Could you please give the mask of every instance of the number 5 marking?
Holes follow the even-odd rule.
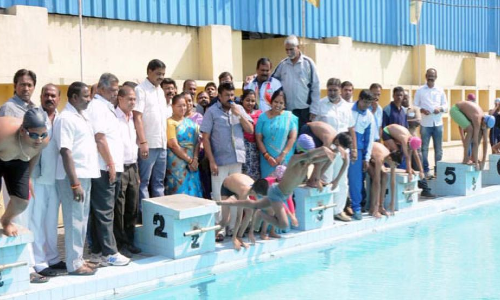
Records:
[[[450,185],[454,184],[456,180],[455,167],[447,167],[444,174],[447,176],[445,179],[445,182]],[[451,180],[450,178],[447,177],[449,176],[451,176]]]

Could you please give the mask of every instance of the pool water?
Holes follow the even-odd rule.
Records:
[[[327,297],[341,299],[500,299],[500,204],[494,204],[470,210],[451,213],[407,226],[340,241],[332,248],[315,250],[248,266],[248,267],[204,278],[179,286],[162,288],[143,294],[124,298],[129,299],[250,299],[323,299]]]

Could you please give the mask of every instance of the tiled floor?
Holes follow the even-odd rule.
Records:
[[[283,235],[282,239],[276,239],[268,241],[259,241],[248,249],[237,252],[233,250],[229,241],[222,244],[217,244],[215,251],[200,255],[174,260],[160,256],[137,256],[127,267],[108,267],[99,269],[96,275],[83,278],[74,276],[63,276],[52,278],[48,284],[32,285],[29,291],[9,296],[0,296],[0,300],[7,299],[37,299],[41,300],[74,298],[87,299],[108,297],[133,291],[151,289],[162,284],[173,283],[199,276],[210,276],[237,267],[241,267],[253,262],[287,254],[330,245],[342,239],[350,238],[364,234],[368,234],[374,230],[378,231],[410,223],[448,211],[466,208],[477,205],[483,205],[488,202],[499,201],[495,199],[500,192],[500,185],[484,188],[473,196],[448,197],[416,203],[413,207],[397,212],[394,217],[378,219],[366,217],[361,222],[337,223],[322,228],[309,231],[293,231]],[[59,245],[63,251],[63,237],[60,233]]]

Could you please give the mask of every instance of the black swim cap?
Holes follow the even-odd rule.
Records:
[[[46,115],[42,108],[30,108],[25,114],[23,120],[22,127],[26,129],[35,128],[46,127],[46,123],[47,119]]]

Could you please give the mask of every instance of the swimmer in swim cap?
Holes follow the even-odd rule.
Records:
[[[450,116],[459,126],[464,133],[463,145],[464,149],[463,163],[466,164],[474,165],[477,170],[483,170],[488,149],[487,145],[488,141],[488,129],[492,128],[495,123],[495,118],[484,113],[478,104],[468,101],[462,101],[455,104],[450,110]],[[483,157],[481,161],[478,159],[479,141],[482,135],[483,149]],[[472,143],[472,150],[469,158],[469,150]]]
[[[419,172],[420,179],[424,179],[423,169],[420,158],[417,151],[420,147],[422,143],[420,138],[412,136],[407,128],[398,124],[392,124],[383,128],[382,133],[382,140],[384,145],[392,152],[401,150],[406,159],[406,170],[408,174],[410,182],[412,179],[413,175],[415,172],[412,167],[412,154],[417,165]]]
[[[309,122],[301,127],[296,145],[297,152],[305,152],[318,147],[325,146],[334,152],[335,157],[338,153],[344,161],[338,174],[333,174],[333,169],[329,169],[332,163],[325,162],[324,164],[315,164],[312,174],[305,184],[310,187],[315,187],[321,190],[325,184],[331,184],[331,188],[332,190],[336,189],[341,179],[346,172],[348,164],[348,155],[346,150],[351,148],[352,144],[352,137],[347,133],[337,133],[335,129],[330,125],[324,122],[314,121],[316,122]],[[331,172],[327,173],[328,169]]]
[[[11,117],[0,117],[0,176],[5,180],[11,201],[9,203],[3,215],[0,220],[3,227],[3,234],[10,236],[16,236],[18,233],[17,227],[12,223],[12,219],[24,211],[28,204],[29,196],[29,181],[30,173],[38,161],[40,152],[48,144],[49,140],[46,124],[46,115],[41,108],[33,108],[28,110],[24,116],[23,120]]]
[[[261,215],[262,219],[281,229],[286,229],[289,225],[288,217],[283,205],[287,200],[297,186],[301,185],[307,176],[308,168],[311,164],[320,163],[331,161],[335,158],[334,152],[324,146],[302,153],[293,155],[288,163],[287,168],[282,179],[279,183],[275,183],[269,188],[266,196],[259,200],[255,201],[247,199],[243,200],[237,200],[233,196],[224,201],[217,201],[217,205],[243,207],[255,209],[262,209],[270,207],[274,210],[275,214],[273,216],[265,214]]]

